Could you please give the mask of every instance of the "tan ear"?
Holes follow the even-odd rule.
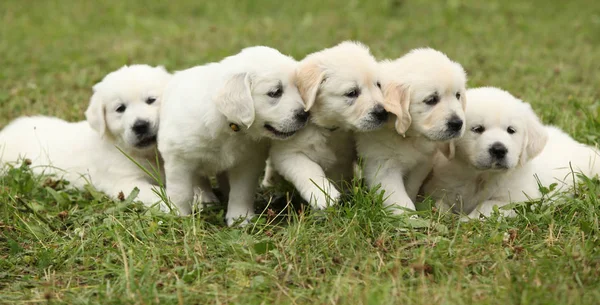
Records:
[[[410,87],[395,83],[391,83],[386,85],[383,91],[384,95],[384,108],[389,112],[395,114],[397,118],[395,124],[395,128],[398,133],[404,136],[411,124],[412,120],[409,112],[410,102]]]
[[[296,73],[296,84],[298,88],[300,94],[305,104],[305,111],[309,111],[315,103],[317,97],[318,91],[320,85],[324,79],[325,73],[318,65],[317,62],[311,61],[313,62],[301,63]]]
[[[547,142],[548,136],[546,129],[537,116],[534,112],[529,104],[525,104],[527,109],[525,110],[527,118],[526,119],[526,123],[525,138],[523,142],[523,146],[521,156],[519,161],[521,165],[523,165],[530,160],[534,158],[541,153],[545,146]]]
[[[439,151],[449,160],[453,159],[455,155],[455,144],[453,140],[450,140],[450,141],[439,143],[438,146]]]
[[[215,97],[215,101],[217,108],[228,120],[230,122],[242,125],[248,128],[251,126],[255,118],[254,106],[250,88],[251,84],[251,76],[247,73],[240,73],[234,75],[226,81],[224,85],[219,89]]]
[[[98,92],[94,92],[92,96],[88,107],[85,113],[86,119],[92,128],[98,132],[101,136],[105,134],[106,130],[105,109],[105,105]],[[94,91],[97,91],[97,84],[94,88]]]

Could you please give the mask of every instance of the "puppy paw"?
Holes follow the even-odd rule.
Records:
[[[251,221],[254,216],[254,214],[250,215],[246,215],[240,216],[241,215],[235,216],[226,216],[226,222],[227,226],[231,227],[236,226],[242,228],[248,225]]]
[[[337,205],[340,199],[341,194],[336,190],[332,190],[327,194],[321,193],[317,195],[313,194],[312,198],[313,198],[310,202],[313,208],[318,210],[322,210],[330,206],[332,206]]]

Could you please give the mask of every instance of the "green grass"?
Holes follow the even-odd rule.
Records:
[[[385,217],[378,197],[357,185],[347,203],[320,214],[285,205],[285,193],[251,226],[245,229],[224,227],[222,207],[214,207],[200,217],[182,218],[159,214],[127,202],[114,202],[92,190],[66,191],[61,183],[30,175],[28,167],[18,167],[0,179],[0,303],[149,304],[441,304],[596,304],[600,298],[600,182],[588,179],[569,196],[559,197],[553,205],[532,210],[538,203],[518,206],[519,216],[513,219],[492,219],[462,223],[455,217],[425,210],[419,219]],[[174,71],[221,58],[246,46],[260,44],[271,45],[297,58],[349,38],[366,42],[378,58],[394,58],[417,46],[436,47],[463,64],[469,74],[469,86],[493,85],[503,88],[531,103],[545,123],[558,125],[583,143],[599,143],[600,119],[600,1],[421,1],[417,0],[357,1],[342,0],[326,1],[58,1],[5,0],[0,2],[0,127],[19,115],[43,113],[71,120],[82,119],[92,88],[106,73],[128,63],[161,64]],[[268,192],[260,192],[260,206],[266,206],[270,197]]]

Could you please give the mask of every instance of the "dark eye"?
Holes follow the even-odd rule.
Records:
[[[267,95],[272,98],[277,98],[281,97],[283,93],[283,89],[280,87],[276,89],[276,90],[268,92]]]
[[[513,127],[509,126],[507,129],[507,131],[509,134],[513,134],[517,132],[516,131]]]
[[[380,90],[381,88],[381,83],[379,82],[377,82],[376,85]]]
[[[126,106],[124,104],[120,104],[116,109],[115,111],[119,113],[123,113],[126,109]]]
[[[461,96],[460,92],[458,92],[456,93],[456,97],[459,101]]]
[[[471,131],[479,134],[483,133],[485,130],[485,128],[481,125],[476,125],[471,128]]]
[[[148,97],[145,102],[149,105],[153,104],[156,100],[156,98],[154,97]]]
[[[436,93],[436,95],[433,95],[424,100],[424,103],[428,105],[436,105],[439,101],[439,97]]]
[[[349,98],[355,98],[359,96],[360,94],[360,90],[357,88],[353,88],[353,89],[345,93],[344,95]]]

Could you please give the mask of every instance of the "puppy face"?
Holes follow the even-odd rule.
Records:
[[[256,138],[266,137],[276,139],[286,139],[293,135],[305,125],[309,117],[308,113],[304,111],[304,104],[295,83],[295,71],[298,63],[292,58],[284,55],[273,49],[265,47],[251,47],[243,50],[239,54],[226,58],[221,62],[225,68],[235,71],[228,76],[222,88],[220,88],[215,99],[219,111],[224,114],[231,123],[234,130],[240,125],[245,133]]]
[[[105,135],[126,150],[153,150],[156,144],[156,137],[159,125],[159,113],[160,101],[163,89],[172,76],[162,67],[152,67],[145,65],[133,65],[124,67],[107,75],[102,81],[94,86],[94,93],[91,99],[90,104],[86,112],[86,117],[91,126],[102,135]]]
[[[518,165],[525,163],[539,154],[545,145],[547,138],[545,129],[529,105],[517,99],[508,93],[500,89],[487,87],[467,90],[467,95],[469,106],[466,113],[467,125],[467,130],[464,136],[455,142],[456,157],[462,159],[477,169],[482,170],[504,170],[514,168]]]
[[[383,98],[377,62],[364,45],[351,42],[344,42],[336,46],[308,55],[300,64],[297,74],[298,87],[306,104],[306,110],[310,110],[313,124],[330,129],[339,127],[346,130],[365,131],[376,129],[382,126],[386,122],[388,114],[383,105]]]
[[[410,52],[396,61],[380,63],[385,77],[385,99],[386,109],[397,116],[395,127],[399,134],[404,134],[410,129],[411,133],[423,136],[432,141],[443,141],[453,139],[461,136],[465,130],[464,125],[466,101],[465,97],[466,77],[464,70],[459,64],[452,61],[444,54],[432,49],[418,49]]]

